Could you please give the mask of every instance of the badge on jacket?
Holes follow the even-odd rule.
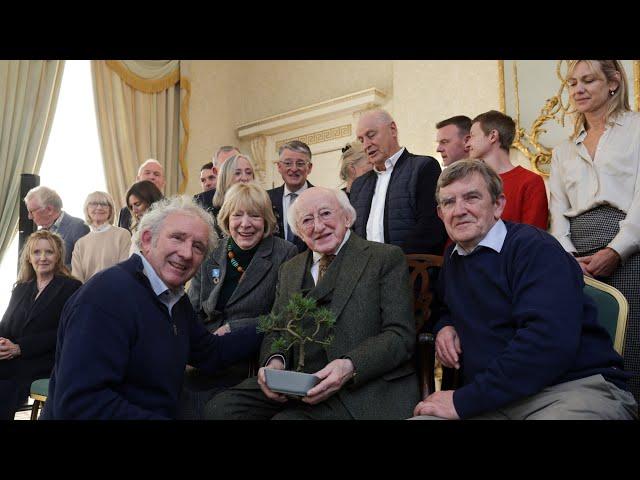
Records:
[[[220,281],[220,273],[221,273],[219,268],[214,268],[211,270],[211,274],[212,278],[214,284],[218,284]]]

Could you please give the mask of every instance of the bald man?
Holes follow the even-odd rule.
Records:
[[[442,255],[446,236],[444,225],[437,215],[437,205],[435,199],[435,189],[441,170],[439,163],[432,157],[411,154],[405,147],[401,147],[398,140],[398,130],[395,122],[388,112],[379,109],[364,112],[359,120],[356,131],[357,139],[362,143],[369,162],[374,165],[373,169],[355,180],[351,187],[350,200],[357,213],[354,229],[357,234],[368,240],[397,245],[406,253],[422,253]]]

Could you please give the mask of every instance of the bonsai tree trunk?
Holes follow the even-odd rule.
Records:
[[[303,371],[304,365],[305,350],[305,346],[304,342],[300,342],[299,356],[298,363],[296,371],[301,372]]]

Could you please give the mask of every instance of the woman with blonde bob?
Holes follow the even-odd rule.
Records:
[[[84,283],[97,272],[114,265],[128,258],[131,245],[131,236],[128,230],[113,225],[114,219],[115,206],[112,198],[107,192],[95,191],[88,195],[84,204],[85,221],[90,227],[90,233],[82,237],[76,242],[72,256],[72,272],[74,276]]]
[[[73,278],[64,264],[64,243],[60,236],[47,230],[40,230],[30,235],[25,244],[20,256],[18,277],[7,309],[0,323],[0,420],[13,419],[16,409],[26,401],[31,383],[36,379],[49,377],[54,361],[57,337],[57,330],[61,312],[68,298],[81,286],[81,282]]]
[[[640,335],[640,114],[630,110],[627,78],[620,60],[572,60],[569,65],[567,80],[570,101],[575,119],[574,131],[571,137],[554,149],[549,182],[550,192],[551,232],[567,251],[574,254],[585,275],[597,278],[619,289],[630,303],[624,351],[625,369],[634,374],[628,383],[637,401],[640,397],[640,349],[637,342]]]
[[[236,328],[247,325],[256,326],[259,315],[270,313],[274,300],[279,266],[297,254],[297,249],[292,243],[273,235],[276,224],[276,220],[268,194],[262,187],[254,183],[237,183],[229,188],[217,219],[224,235],[213,252],[203,263],[191,283],[188,294],[194,308],[200,318],[214,335],[224,335]],[[251,357],[215,377],[206,377],[195,371],[187,372],[182,409],[184,418],[203,418],[204,403],[221,390],[237,384],[249,375],[251,363]]]

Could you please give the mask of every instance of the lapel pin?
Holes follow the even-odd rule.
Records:
[[[218,284],[220,281],[220,269],[218,268],[213,268],[211,272],[211,274],[213,281],[214,284]]]

